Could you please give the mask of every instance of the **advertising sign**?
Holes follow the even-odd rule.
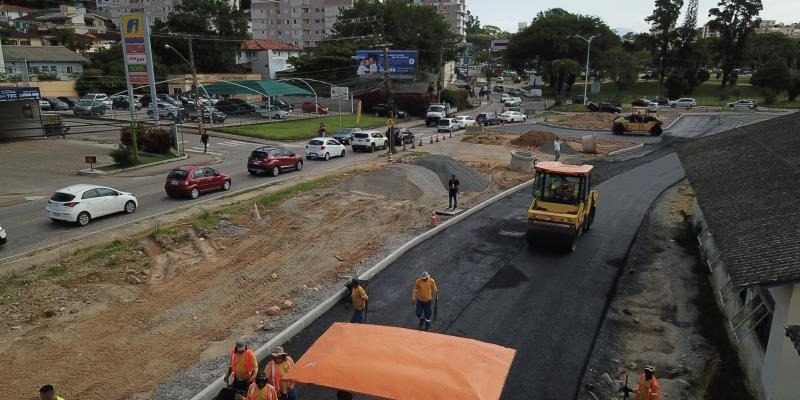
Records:
[[[39,100],[41,97],[40,93],[39,88],[35,87],[25,87],[23,88],[6,88],[0,89],[0,102],[20,101],[25,100]]]
[[[144,24],[142,15],[123,15],[121,18],[121,24],[123,29],[122,36],[126,38],[136,38],[134,37],[143,38],[144,36]]]
[[[145,31],[144,20],[142,15],[123,15],[121,21],[122,33],[124,44],[124,50],[129,84],[144,84],[148,83],[147,61],[144,35]]]
[[[332,86],[331,89],[331,99],[347,99],[349,91],[348,92],[348,87],[342,87]]]
[[[399,79],[412,79],[416,76],[418,56],[417,51],[409,50],[390,50],[388,53],[388,70],[390,78]],[[384,71],[384,54],[383,50],[356,50],[356,56],[358,63],[356,70],[357,75],[362,78],[379,78],[383,77]]]

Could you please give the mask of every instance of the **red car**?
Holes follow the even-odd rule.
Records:
[[[329,109],[318,104],[316,104],[316,111],[315,108],[315,104],[310,102],[306,102],[302,104],[302,111],[306,113],[323,114],[327,114]]]
[[[174,169],[168,174],[164,188],[169,197],[186,196],[195,199],[202,193],[220,190],[228,191],[231,186],[231,176],[223,174],[210,167],[200,166],[183,166]]]
[[[262,146],[253,151],[248,159],[247,167],[248,171],[252,176],[262,172],[266,172],[273,176],[277,176],[281,171],[295,169],[293,170],[301,171],[303,167],[302,157],[290,151],[270,146]]]

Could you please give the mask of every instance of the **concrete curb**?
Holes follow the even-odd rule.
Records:
[[[535,124],[558,129],[572,130],[576,131],[597,132],[610,132],[610,130],[593,129],[587,128],[572,128],[560,126],[545,122],[538,122]]]
[[[645,143],[638,143],[638,144],[625,148],[613,151],[608,153],[607,156],[614,156],[632,151],[643,147]]]
[[[156,162],[139,165],[133,167],[123,168],[115,170],[109,171],[102,171],[95,169],[84,169],[78,171],[78,175],[87,176],[104,176],[111,175],[123,172],[131,171],[164,164],[177,161],[185,160],[189,158],[188,154],[178,157],[160,161]]]
[[[669,124],[662,130],[665,131],[666,131],[672,128],[684,115],[683,113],[678,113],[678,116]]]
[[[496,195],[491,198],[448,220],[436,227],[412,239],[397,249],[359,276],[359,279],[366,280],[370,279],[385,269],[400,257],[419,244],[474,214],[530,185],[534,181],[530,180]],[[335,305],[346,293],[346,288],[342,288],[333,295],[318,305],[256,350],[256,355],[259,360],[264,359],[274,348],[283,344],[306,328]],[[225,386],[222,376],[190,399],[192,400],[213,400]]]

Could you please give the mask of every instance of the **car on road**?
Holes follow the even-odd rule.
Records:
[[[5,244],[7,241],[7,234],[6,232],[2,226],[0,226],[0,245]]]
[[[338,132],[332,136],[341,143],[346,145],[350,145],[353,140],[353,135],[356,133],[361,132],[361,129],[357,127],[352,128],[344,128],[338,131]]]
[[[437,127],[437,132],[452,132],[456,131],[460,129],[459,123],[453,118],[443,118],[439,120]]]
[[[86,99],[82,99],[77,101],[72,110],[74,115],[79,116],[88,116],[92,117],[100,115],[105,115],[106,110],[106,106],[102,103],[91,100]]]
[[[485,126],[496,125],[500,125],[501,122],[498,117],[496,113],[479,113],[476,118],[476,122],[481,125]]]
[[[175,120],[183,116],[183,109],[177,107],[171,104],[164,102],[157,102],[158,116],[159,119],[166,118],[166,119]],[[147,112],[147,115],[152,118],[153,116],[153,111],[151,107]]]
[[[404,144],[413,144],[415,140],[415,134],[408,129],[404,128],[396,132],[395,137],[395,146],[401,146]]]
[[[69,109],[72,109],[77,101],[77,99],[71,99],[67,97],[63,96],[60,96],[56,98],[66,104],[67,104]]]
[[[527,120],[527,116],[518,111],[506,111],[497,117],[502,121],[510,123],[517,122],[524,122]]]
[[[522,99],[518,97],[509,97],[508,99],[504,101],[504,106],[509,107],[518,107],[522,104]]]
[[[256,111],[256,114],[260,117],[265,118],[280,119],[284,119],[288,117],[288,112],[282,109],[275,105],[269,105],[271,106],[264,105],[260,105]]]
[[[45,97],[40,100],[46,101],[49,105],[49,110],[54,111],[65,111],[70,109],[70,106],[66,103],[56,98],[49,98]]]
[[[741,99],[727,104],[727,107],[732,109],[741,108],[745,108],[753,110],[757,109],[758,105],[756,100],[750,99]]]
[[[346,153],[346,149],[345,146],[335,139],[330,137],[318,137],[310,140],[305,147],[305,159],[323,159],[327,162],[332,157],[344,157]]]
[[[474,126],[477,122],[476,121],[473,117],[469,116],[465,116],[461,115],[463,116],[456,116],[455,119],[458,122],[460,129],[465,129],[468,127]]]
[[[512,98],[512,95],[507,93],[502,93],[501,96],[500,100],[504,103],[505,102]]]
[[[113,106],[113,102],[106,94],[102,93],[88,93],[81,99],[87,100],[91,100],[95,102],[100,102],[108,108],[110,108]]]
[[[697,106],[696,100],[693,98],[681,98],[673,101],[669,101],[669,106],[673,108],[692,108]]]
[[[252,151],[248,159],[247,166],[248,171],[251,175],[255,175],[266,172],[272,176],[277,176],[282,172],[288,170],[294,170],[301,171],[303,167],[303,161],[301,156],[288,150],[282,149],[272,146],[263,146]]]
[[[220,190],[226,191],[230,189],[231,185],[231,178],[228,174],[221,173],[213,168],[205,166],[197,166],[191,165],[178,167],[169,172],[167,176],[164,188],[169,197],[187,196],[193,199],[198,198],[200,194]]]
[[[202,110],[202,116],[204,122],[224,122],[227,116],[224,112],[220,111],[214,107],[207,105],[201,105],[196,109],[193,103],[189,103],[184,105],[183,112],[183,116],[188,119],[192,120],[196,120],[200,117],[198,109]]]
[[[588,111],[593,112],[619,113],[623,110],[619,107],[607,102],[593,103],[595,102],[589,102],[586,106]]]
[[[302,105],[302,112],[316,114],[328,114],[328,108],[312,102],[304,102]]]
[[[504,77],[500,76],[502,77],[497,77],[495,80],[496,83],[500,84],[504,83]]]
[[[504,86],[498,84],[493,87],[493,91],[496,92],[504,92],[505,90]]]
[[[384,136],[381,132],[375,131],[364,131],[355,133],[354,132],[352,146],[353,151],[366,150],[364,151],[374,152],[377,148],[386,149],[388,145],[388,138]]]
[[[506,92],[510,95],[515,96],[522,96],[526,94],[527,93],[525,90],[518,88],[513,88]]]
[[[376,116],[383,117],[390,117],[390,107],[386,104],[377,104],[372,106],[371,110]],[[404,111],[398,109],[395,118],[403,119],[407,117],[407,113]]]
[[[133,213],[138,208],[138,199],[130,193],[117,190],[109,187],[87,184],[76,184],[55,191],[48,201],[46,208],[46,216],[55,222],[62,221],[76,223],[81,226],[86,226],[94,219],[111,214],[123,212],[129,214]]]

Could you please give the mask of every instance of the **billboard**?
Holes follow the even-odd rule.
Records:
[[[38,100],[41,98],[39,88],[37,87],[25,87],[21,88],[4,88],[0,89],[0,102],[20,101],[25,100]]]
[[[124,50],[128,80],[129,84],[145,84],[149,82],[147,68],[147,62],[144,33],[144,19],[142,15],[123,15],[121,21],[124,44]]]
[[[412,79],[416,76],[417,70],[417,51],[413,50],[388,50],[388,70],[390,78],[399,79]],[[357,62],[356,71],[357,75],[362,78],[379,78],[383,77],[384,71],[384,50],[356,50],[356,56]]]

